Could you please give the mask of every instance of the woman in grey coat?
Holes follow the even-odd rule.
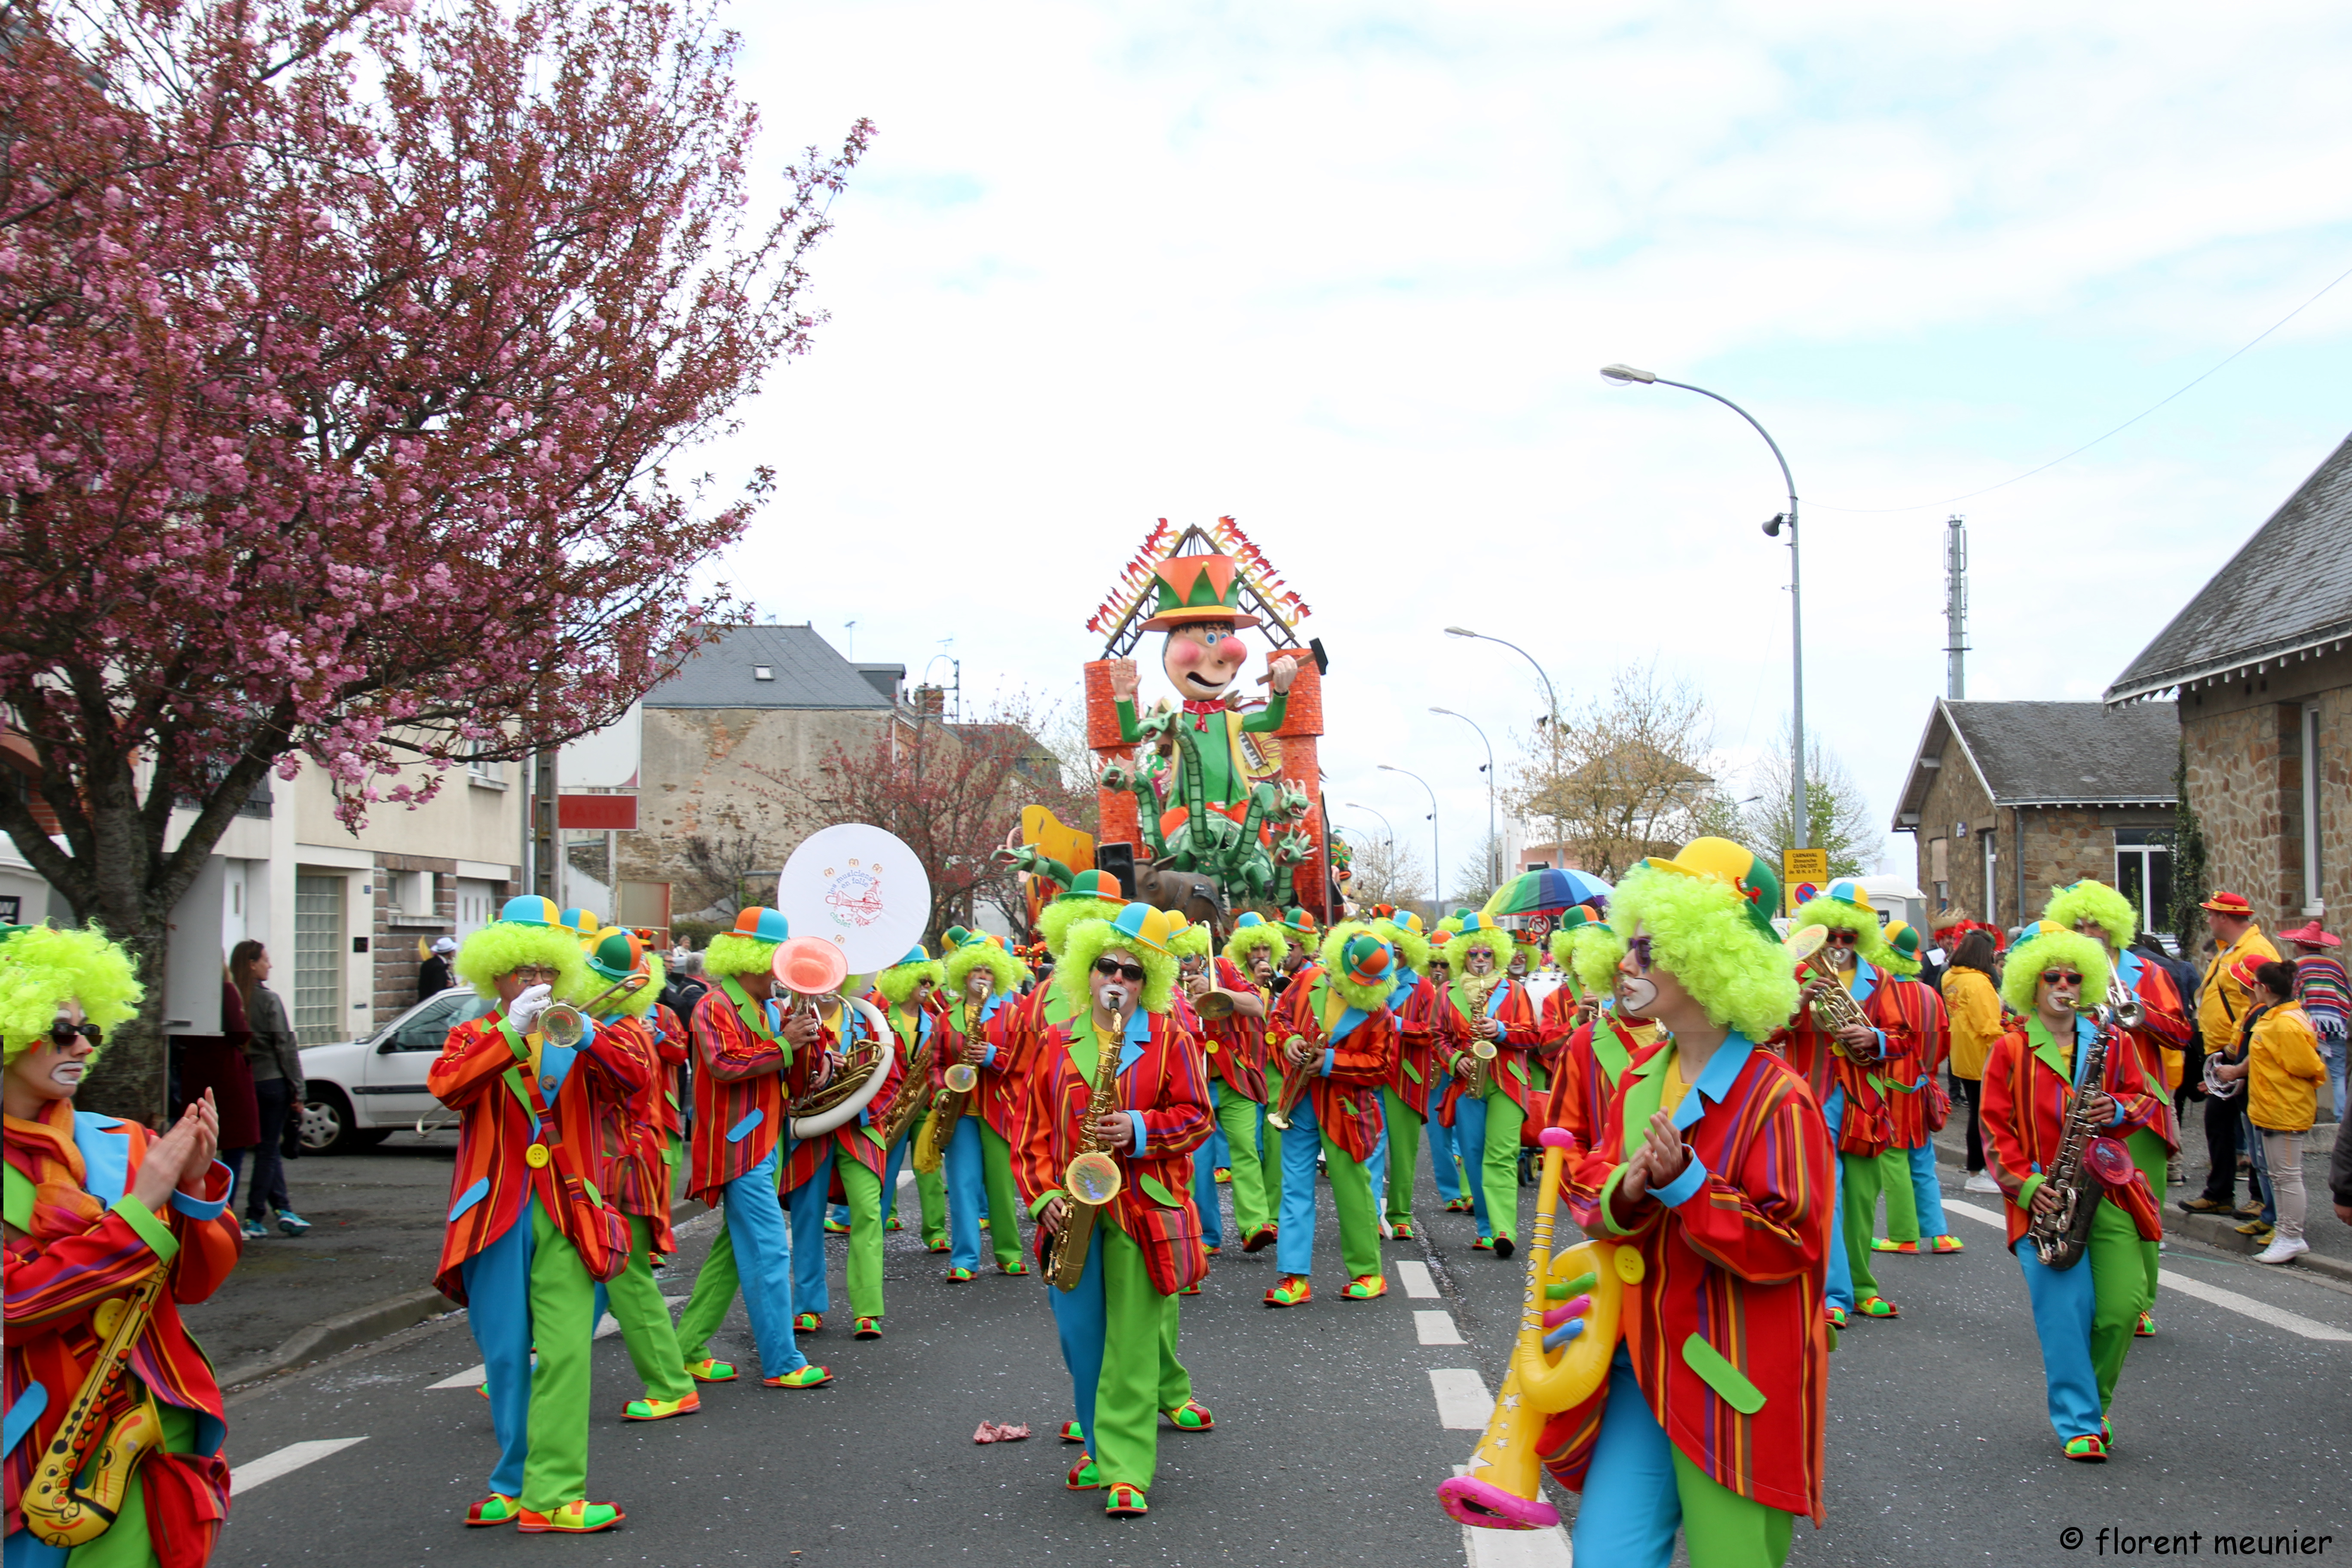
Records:
[[[306,1096],[299,1047],[282,1000],[266,986],[271,963],[263,943],[249,939],[237,943],[231,955],[231,981],[244,999],[250,1033],[246,1047],[261,1124],[251,1184],[245,1186],[244,1235],[250,1239],[268,1236],[266,1216],[274,1210],[279,1231],[291,1237],[310,1230],[310,1223],[290,1209],[280,1146],[289,1116],[299,1115]],[[230,1153],[235,1178],[243,1186],[242,1151]]]

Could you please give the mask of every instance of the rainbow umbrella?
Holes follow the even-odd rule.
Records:
[[[1518,915],[1554,914],[1611,894],[1612,886],[1579,870],[1547,868],[1525,872],[1505,883],[1486,904],[1482,912],[1491,917]]]

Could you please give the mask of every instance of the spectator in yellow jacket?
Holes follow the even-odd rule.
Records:
[[[2243,1059],[2215,1068],[2216,1078],[2247,1080],[2246,1116],[2261,1140],[2276,1215],[2271,1244],[2254,1258],[2258,1263],[2283,1264],[2309,1250],[2305,1236],[2306,1204],[2300,1143],[2314,1121],[2316,1090],[2327,1079],[2312,1020],[2294,1001],[2297,978],[2294,965],[2275,960],[2252,968]]]
[[[1941,992],[1950,1028],[1949,1071],[1956,1094],[1967,1106],[1966,1162],[1968,1192],[1997,1195],[2001,1191],[1987,1172],[1979,1111],[1982,1077],[1991,1044],[2003,1034],[2002,1007],[1995,987],[1994,966],[1998,960],[1991,937],[1984,931],[1969,931],[1956,948],[1942,978]]]
[[[2262,931],[2245,897],[2231,891],[2216,891],[2199,906],[2206,912],[2217,951],[2196,996],[2196,1022],[2203,1050],[2210,1055],[2231,1052],[2241,1039],[2242,1023],[2252,1005],[2245,981],[2236,971],[2240,965],[2277,961],[2279,954]],[[2207,1097],[2205,1124],[2210,1169],[2202,1192],[2179,1206],[2193,1213],[2235,1214],[2241,1220],[2254,1221],[2262,1215],[2258,1203],[2238,1210],[2235,1205],[2236,1168],[2242,1113],[2236,1098]]]

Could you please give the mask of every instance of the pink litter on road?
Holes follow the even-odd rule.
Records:
[[[973,1440],[976,1444],[987,1444],[1003,1441],[1017,1441],[1028,1438],[1032,1434],[1028,1425],[1000,1425],[983,1421],[975,1430]]]

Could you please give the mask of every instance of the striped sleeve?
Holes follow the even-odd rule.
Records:
[[[1792,1280],[1819,1261],[1829,1228],[1822,1217],[1833,1201],[1829,1132],[1818,1109],[1792,1080],[1776,1074],[1748,1096],[1739,1113],[1748,1125],[1735,1132],[1727,1146],[1748,1151],[1740,1170],[1727,1173],[1709,1172],[1689,1198],[1673,1208],[1675,1218],[1691,1249],[1735,1277],[1756,1284]]]

